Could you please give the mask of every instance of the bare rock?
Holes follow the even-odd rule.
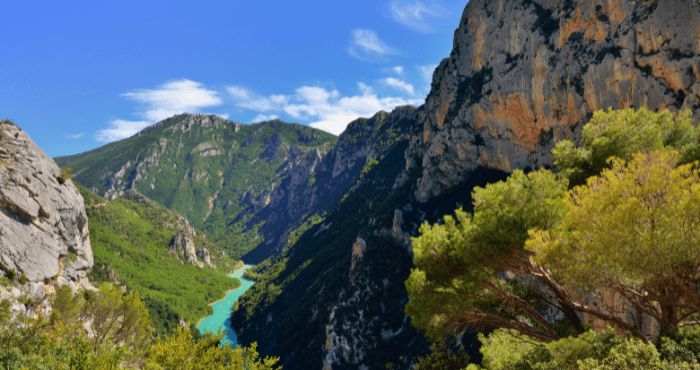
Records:
[[[20,277],[23,273],[30,283],[39,282],[43,285],[46,280],[57,279],[79,285],[82,280],[86,279],[86,273],[93,265],[93,258],[88,231],[88,220],[85,212],[83,199],[70,179],[63,178],[59,168],[51,158],[38,148],[28,135],[16,126],[9,124],[0,124],[0,147],[4,156],[0,161],[0,270],[15,270]],[[31,284],[31,295],[39,296],[39,285]]]
[[[195,250],[195,246],[191,236],[186,233],[181,231],[173,237],[170,245],[171,249],[176,251],[182,253],[186,261],[191,264],[197,266],[201,268],[203,267],[203,262],[197,260],[197,254]]]
[[[216,267],[211,261],[211,256],[209,251],[205,248],[201,248],[201,249],[197,251],[196,255],[201,258],[203,262],[210,266],[210,267],[215,269]]]
[[[700,62],[700,34],[700,6],[695,2],[679,0],[658,1],[651,4],[620,0],[528,1],[484,1],[469,1],[454,37],[454,48],[449,58],[444,59],[435,70],[430,93],[420,114],[418,129],[406,154],[407,167],[420,167],[422,175],[414,192],[418,200],[424,202],[463,180],[477,167],[487,167],[509,172],[515,169],[534,169],[551,166],[551,150],[558,140],[568,139],[578,143],[584,125],[597,110],[645,107],[653,111],[693,109],[695,122],[700,121],[700,74],[697,67]]]

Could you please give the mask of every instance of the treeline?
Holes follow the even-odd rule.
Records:
[[[247,369],[273,369],[279,358],[258,359],[255,344],[248,348],[239,347],[234,349],[229,345],[219,346],[224,333],[208,333],[197,341],[187,328],[176,328],[169,336],[154,338],[149,319],[149,313],[137,292],[125,296],[120,289],[107,283],[100,286],[99,292],[85,291],[73,294],[67,286],[58,287],[56,294],[52,296],[54,309],[47,319],[40,314],[35,318],[11,312],[9,300],[0,301],[0,369],[72,370],[101,370],[134,369],[162,370],[169,369]]]
[[[565,139],[552,150],[554,164],[561,172],[543,170],[527,173],[517,170],[505,181],[473,189],[474,214],[456,210],[454,216],[445,216],[442,223],[421,225],[419,237],[412,239],[415,267],[405,284],[411,299],[405,308],[413,325],[436,343],[431,354],[421,359],[419,369],[700,369],[700,206],[700,160],[699,130],[692,125],[691,111],[654,113],[643,108],[595,113],[584,129],[580,148]],[[480,329],[482,365],[469,364],[466,355],[449,351],[450,338],[468,327]],[[607,326],[607,330],[592,331],[592,325]]]

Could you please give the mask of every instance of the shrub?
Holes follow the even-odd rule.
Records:
[[[6,271],[7,278],[10,280],[14,280],[16,278],[17,274],[15,270],[14,269],[10,269]]]
[[[28,281],[28,280],[25,274],[23,272],[20,279],[20,283],[22,284],[26,284]]]

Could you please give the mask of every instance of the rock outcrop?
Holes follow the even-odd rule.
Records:
[[[180,232],[174,236],[171,242],[170,246],[171,250],[182,253],[186,261],[189,263],[202,268],[203,266],[202,262],[197,260],[197,254],[194,243],[191,236],[184,232]]]
[[[68,176],[18,127],[5,121],[0,124],[0,273],[4,276],[14,275],[20,280],[26,282],[13,289],[0,288],[0,297],[5,298],[18,298],[20,294],[30,298],[35,302],[39,302],[53,291],[54,285],[68,285],[74,290],[84,288],[93,289],[85,275],[94,264],[88,229],[88,220],[85,212],[83,199]]]
[[[216,268],[216,267],[211,261],[211,256],[209,250],[205,248],[202,248],[196,252],[196,255],[202,259],[202,261],[212,268]]]
[[[700,30],[700,6],[696,2],[681,0],[642,2],[617,0],[561,1],[499,0],[495,1],[473,1],[468,4],[454,38],[454,48],[449,58],[444,59],[434,73],[431,92],[421,112],[418,131],[411,141],[411,147],[406,153],[408,168],[420,168],[422,173],[416,192],[417,198],[423,202],[460,182],[479,165],[509,172],[517,168],[537,168],[551,165],[551,147],[562,138],[579,142],[583,126],[595,111],[643,106],[655,111],[668,108],[674,111],[691,108],[696,122],[700,119]]]

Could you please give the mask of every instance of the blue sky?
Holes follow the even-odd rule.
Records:
[[[51,157],[78,153],[130,136],[144,127],[179,113],[213,113],[241,123],[252,123],[274,118],[310,125],[335,134],[340,134],[351,120],[404,104],[421,105],[429,91],[430,81],[435,66],[451,52],[454,33],[467,2],[450,0],[296,1],[83,1],[6,2],[2,7],[3,23],[0,41],[0,117],[13,119]]]

